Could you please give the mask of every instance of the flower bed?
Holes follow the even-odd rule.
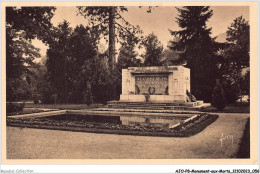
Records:
[[[51,120],[46,117],[40,118],[7,118],[7,126],[12,126],[33,128],[52,129],[58,130],[75,131],[87,132],[104,133],[122,134],[135,135],[158,136],[180,137],[184,137],[191,136],[200,132],[210,124],[215,121],[218,117],[217,115],[201,114],[199,116],[195,117],[186,122],[180,124],[172,128],[166,128],[166,127],[143,125],[142,126],[138,125],[124,125],[113,123],[100,123],[92,122],[59,120]]]

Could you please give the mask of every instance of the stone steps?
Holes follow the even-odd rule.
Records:
[[[134,102],[116,101],[111,101],[109,102],[108,103],[108,108],[119,108],[140,109],[159,110],[186,110],[184,109],[190,110],[194,107],[198,107],[203,104],[203,101],[189,102],[176,102],[168,103],[142,102]],[[197,111],[197,108],[196,109]]]
[[[128,106],[167,106],[167,104],[145,104],[139,103],[141,104],[107,104],[110,106],[118,105],[123,106],[127,105]],[[175,106],[180,106],[178,105],[172,105]]]
[[[109,101],[108,104],[108,106],[119,105],[126,106],[124,105],[131,106],[190,106],[194,107],[192,106],[197,106],[203,103],[203,101],[189,102],[173,102],[169,103],[171,102],[166,103],[150,102],[132,102],[116,101]]]
[[[140,103],[134,102],[128,102],[130,103],[124,102],[111,102],[108,104],[108,108],[121,109],[130,109],[149,110],[190,110],[188,111],[197,110],[201,110],[199,109],[206,107],[211,105],[208,103],[197,102],[187,103],[165,103],[144,103],[138,102]]]
[[[118,106],[122,106],[122,107],[126,106],[131,107],[165,107],[168,105],[156,105],[152,104],[150,105],[138,104],[132,105],[134,104],[108,104],[109,107]]]
[[[108,113],[112,111],[119,112],[125,112],[128,113],[126,112],[134,113],[136,112],[145,113],[143,112],[148,113],[163,113],[176,114],[174,113],[181,114],[199,114],[202,112],[191,110],[153,110],[137,109],[132,109],[116,108],[96,108],[91,110],[96,111],[101,111],[108,112]]]
[[[121,109],[119,108],[128,109],[138,109],[153,110],[163,110],[166,108],[164,107],[154,107],[140,106],[111,106],[113,107],[108,107],[110,108]]]

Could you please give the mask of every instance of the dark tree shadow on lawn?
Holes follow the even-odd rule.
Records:
[[[240,145],[239,149],[237,153],[237,158],[250,158],[250,118],[248,118],[247,121],[247,123],[246,123],[244,132]]]

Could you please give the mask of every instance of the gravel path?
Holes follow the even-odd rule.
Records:
[[[216,121],[200,133],[194,136],[185,138],[152,137],[102,134],[62,131],[52,130],[34,129],[11,127],[7,127],[7,158],[10,159],[121,159],[182,159],[215,158],[235,158],[243,132],[247,118],[249,118],[249,114],[228,114],[219,114],[220,116]],[[221,144],[221,140],[222,138],[222,147]]]

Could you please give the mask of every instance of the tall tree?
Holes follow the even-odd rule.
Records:
[[[249,44],[248,46],[249,40],[249,21],[246,21],[242,16],[235,18],[232,24],[228,27],[227,34],[227,41],[231,42],[232,43],[247,46],[245,47],[249,48]]]
[[[145,38],[142,44],[143,45],[145,49],[145,53],[141,56],[144,58],[144,66],[158,66],[162,65],[161,59],[162,57],[163,51],[163,47],[155,34],[151,33],[153,34],[150,34],[146,37]]]
[[[59,23],[58,27],[56,27],[52,35],[53,42],[52,40],[49,45],[49,49],[47,50],[47,54],[48,58],[46,64],[50,80],[52,85],[57,88],[52,92],[54,92],[58,94],[59,102],[68,102],[68,93],[69,95],[68,88],[68,67],[71,66],[67,63],[70,58],[70,39],[72,32],[72,28],[69,27],[69,23],[66,21],[61,22],[63,23]]]
[[[7,100],[20,100],[25,99],[25,96],[28,96],[30,92],[29,93],[28,79],[28,75],[30,72],[30,67],[34,66],[33,60],[39,57],[39,49],[35,48],[31,43],[31,39],[37,38],[47,42],[47,37],[46,37],[51,29],[52,25],[50,21],[54,14],[55,8],[53,7],[20,7],[22,8],[14,7],[6,7],[6,58],[7,92]],[[26,95],[23,94],[26,93]]]
[[[118,41],[122,41],[127,37],[127,33],[141,33],[141,31],[138,26],[133,26],[122,17],[121,13],[127,11],[127,8],[122,6],[110,6],[108,7],[78,7],[79,14],[83,15],[85,18],[89,19],[89,23],[92,25],[91,27],[93,31],[98,33],[104,36],[106,40],[108,35],[109,37],[109,57],[110,67],[113,71],[114,70],[116,61],[115,58],[115,42]]]
[[[227,35],[227,41],[228,41],[232,44],[231,47],[237,47],[233,49],[235,49],[239,50],[240,56],[238,56],[236,60],[233,61],[239,66],[241,67],[239,68],[249,67],[249,40],[250,36],[249,29],[250,31],[249,22],[245,20],[241,15],[240,17],[236,18],[233,22],[228,29],[226,33]]]
[[[115,66],[116,64],[116,60],[115,56],[116,56],[115,42],[118,42],[123,43],[129,33],[132,33],[134,37],[135,36],[142,33],[142,32],[138,26],[131,25],[128,21],[125,20],[121,14],[128,11],[127,7],[121,6],[108,6],[106,7],[78,7],[78,12],[86,18],[89,19],[89,24],[91,24],[91,28],[93,32],[98,33],[107,40],[107,36],[108,36],[109,48],[108,57],[110,74],[113,75],[110,77],[116,77],[120,76],[114,72],[116,70]],[[116,95],[115,91],[118,91],[114,85],[113,87],[113,83],[111,87],[110,93],[112,93],[112,98],[110,99],[115,99]],[[147,12],[151,14],[152,7],[148,7]]]
[[[218,55],[221,57],[220,70],[222,73],[222,78],[224,86],[224,88],[232,88],[232,93],[236,92],[234,95],[233,100],[228,102],[230,102],[235,101],[239,94],[241,97],[243,92],[242,89],[244,88],[243,85],[243,79],[242,72],[243,68],[249,67],[250,58],[249,53],[249,24],[241,15],[240,17],[236,18],[230,26],[227,31],[227,41],[228,39],[230,45],[226,48],[219,51],[218,50]]]
[[[186,67],[190,68],[191,72],[191,91],[198,99],[202,99],[208,102],[211,100],[212,93],[215,82],[217,69],[216,64],[216,57],[214,53],[214,40],[210,36],[211,32],[211,28],[207,28],[206,22],[213,15],[213,11],[207,6],[186,6],[182,8],[177,8],[179,14],[177,18],[176,16],[176,21],[182,30],[176,31],[170,31],[173,36],[178,37],[178,42],[172,42],[172,46],[171,49],[178,50],[182,51],[180,58],[181,62],[187,62]]]
[[[127,8],[126,8],[122,6],[118,7],[119,6],[110,6],[108,7],[78,7],[79,14],[83,15],[85,18],[89,19],[89,23],[92,25],[91,27],[93,31],[94,32],[104,36],[104,37],[107,41],[107,35],[109,35],[109,51],[108,55],[109,59],[108,58],[109,64],[109,69],[111,72],[111,74],[115,74],[115,67],[116,63],[115,54],[115,42],[117,41],[121,42],[125,38],[127,33],[141,33],[141,31],[138,26],[136,27],[132,25],[124,19],[121,15],[121,13],[127,11]],[[112,85],[110,93],[112,93],[112,99],[116,99],[116,86]]]
[[[97,56],[97,39],[95,33],[91,33],[90,28],[80,25],[74,29],[70,38],[70,60],[68,61],[69,65],[70,65],[68,69],[70,82],[71,96],[71,102],[77,103],[78,102],[82,102],[84,99],[84,94],[88,93],[92,95],[91,91],[90,91],[95,83],[96,72],[97,67],[95,65],[95,60]]]
[[[94,59],[97,53],[97,39],[95,34],[91,33],[90,28],[88,27],[84,27],[83,25],[79,25],[74,29],[69,40],[70,40],[70,56],[69,65],[70,63],[69,72],[70,74],[76,77],[78,76],[78,72],[79,68],[83,65],[86,60],[89,60]],[[89,78],[90,74],[87,78]]]
[[[132,33],[129,33],[127,36],[125,41],[122,45],[119,51],[118,62],[119,71],[121,72],[121,69],[130,67],[139,66],[141,65],[141,60],[139,59],[137,59],[138,53],[134,50],[137,48],[137,44],[141,41],[140,40],[138,37],[134,37]]]
[[[91,88],[86,89],[87,85],[92,85],[92,80],[95,79],[95,71],[96,67],[93,63],[97,53],[97,39],[95,34],[91,33],[89,27],[84,27],[83,25],[77,26],[74,30],[70,27],[68,21],[64,21],[57,26],[54,31],[52,35],[52,40],[49,45],[49,49],[47,50],[47,54],[48,58],[46,63],[50,81],[55,90],[52,92],[58,94],[58,102],[65,102],[82,103],[84,99],[84,93]]]
[[[115,9],[116,11],[115,7],[110,7],[109,12],[109,61],[111,69],[114,70],[116,61],[115,56]]]

